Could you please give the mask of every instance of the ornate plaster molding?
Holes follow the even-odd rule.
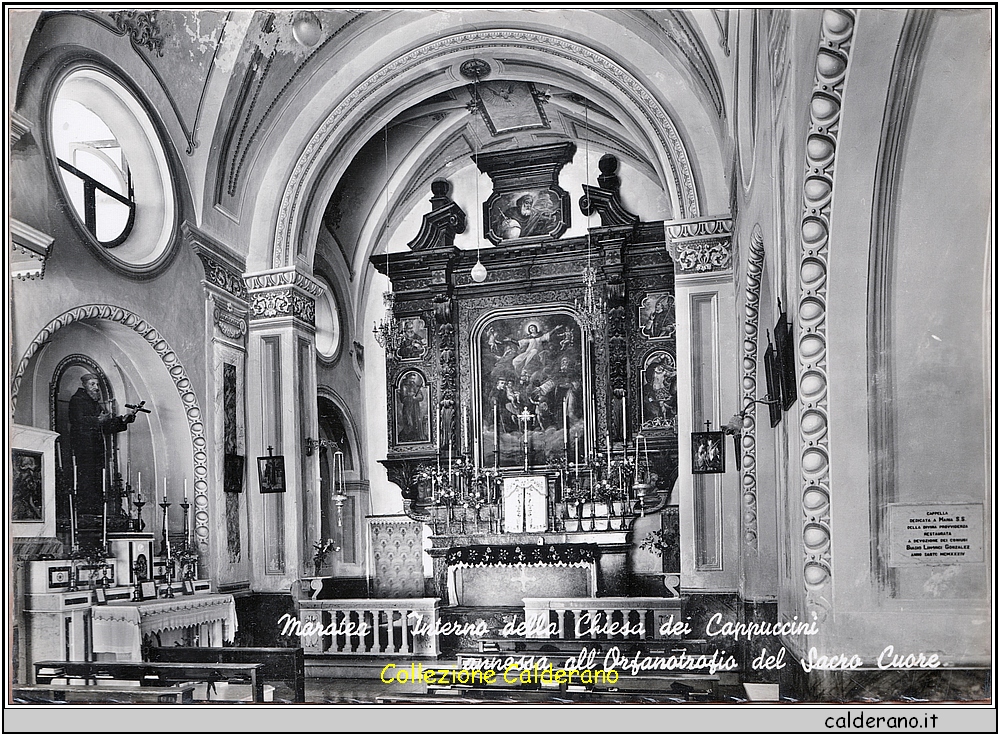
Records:
[[[13,276],[20,280],[31,280],[43,277],[46,263],[54,238],[18,220],[11,218],[9,224],[11,243],[10,272]]]
[[[597,76],[624,96],[644,117],[667,157],[666,173],[672,175],[678,195],[677,210],[683,218],[699,217],[700,211],[696,183],[686,147],[675,125],[665,109],[643,83],[617,63],[588,47],[570,40],[537,32],[513,29],[495,29],[486,31],[474,31],[441,38],[412,50],[386,64],[350,92],[320,125],[301,153],[285,186],[276,223],[271,263],[276,268],[290,263],[303,209],[311,200],[310,188],[327,162],[326,153],[344,133],[341,129],[365,103],[367,99],[384,91],[387,86],[420,65],[455,53],[492,51],[499,54],[516,47],[556,57],[563,62],[576,65],[585,76]]]
[[[760,289],[764,257],[764,246],[760,226],[755,224],[750,239],[746,279],[746,296],[743,353],[742,406],[741,459],[741,476],[743,517],[743,534],[745,544],[754,550],[758,549],[756,446],[756,417]]]
[[[248,291],[242,277],[245,266],[243,260],[234,254],[225,246],[201,232],[186,222],[181,225],[182,235],[201,260],[205,273],[205,282],[219,288],[231,296],[244,303],[248,300]]]
[[[848,8],[824,11],[814,84],[809,107],[810,118],[805,155],[806,163],[799,266],[798,312],[800,333],[797,343],[800,409],[800,462],[801,472],[803,577],[807,608],[822,620],[832,605],[831,507],[827,346],[827,285],[829,248],[829,228],[843,89],[847,75],[856,14]]]
[[[50,340],[57,331],[75,322],[85,320],[104,320],[119,323],[133,330],[143,338],[160,358],[175,386],[183,406],[189,429],[194,470],[194,497],[193,522],[197,543],[202,550],[207,550],[209,535],[208,478],[207,451],[203,418],[194,390],[183,366],[169,344],[151,324],[137,315],[123,308],[110,305],[85,305],[66,312],[49,322],[30,343],[15,372],[11,388],[11,403],[16,406],[17,396],[21,380],[31,360]]]
[[[157,10],[121,10],[110,13],[120,34],[128,35],[133,46],[137,48],[144,48],[162,58],[165,39],[157,20]]]
[[[287,267],[267,271],[245,274],[244,279],[249,295],[251,322],[290,317],[295,318],[311,326],[315,326],[315,300],[323,293],[324,285],[293,267]]]
[[[213,313],[214,324],[226,338],[239,342],[246,334],[248,329],[247,312],[233,310],[230,304],[217,300]]]
[[[32,123],[29,119],[15,111],[11,111],[10,116],[10,145],[12,146],[18,142],[22,137],[30,133],[32,127]]]
[[[667,223],[666,228],[669,246],[679,274],[704,273],[726,271],[732,267],[732,231],[733,217],[728,216],[703,218]]]

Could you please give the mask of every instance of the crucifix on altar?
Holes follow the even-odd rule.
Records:
[[[517,417],[518,422],[523,425],[522,449],[523,453],[523,467],[524,471],[528,471],[529,467],[529,460],[528,456],[529,448],[529,424],[534,419],[534,415],[529,412],[527,407],[524,407],[521,412]]]

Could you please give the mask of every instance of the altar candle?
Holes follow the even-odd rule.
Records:
[[[626,402],[626,398],[623,393],[622,400],[622,437],[623,445],[627,437],[627,419]]]
[[[578,478],[579,472],[580,463],[579,452],[580,438],[581,437],[577,436],[574,441],[575,449],[575,475],[574,477]]]
[[[606,445],[607,465],[608,471],[610,475],[611,469],[611,448],[610,437],[606,434]]]
[[[69,501],[70,528],[71,536],[71,548],[75,550],[76,546],[76,533],[75,514],[73,502],[73,494],[69,494]]]
[[[467,405],[463,404],[462,411],[462,431],[461,444],[462,452],[465,453],[468,451],[468,414]]]
[[[564,453],[568,453],[568,440],[569,436],[568,429],[568,394],[564,396],[563,407],[564,440]]]
[[[498,429],[498,408],[496,400],[494,400],[493,409],[493,419],[494,441],[494,469],[496,469],[498,465],[500,447],[500,443]]]
[[[185,477],[183,481],[183,501],[185,504],[188,502],[187,493],[187,478]]]
[[[141,480],[141,471],[138,471],[137,476],[137,501],[142,502],[142,494],[141,489],[142,491]]]
[[[105,470],[102,474],[102,495],[104,500],[103,507],[103,532],[102,536],[103,548],[105,551],[107,548],[107,484],[107,471]]]
[[[55,444],[56,454],[57,461],[59,469],[62,470],[63,466],[61,454],[61,448],[60,446],[61,444],[58,440]]]
[[[164,482],[163,487],[164,491],[163,498],[163,503],[166,504],[167,502],[167,479],[168,478],[164,477]]]
[[[75,455],[73,458],[73,491],[75,494],[78,485],[77,478],[77,468],[75,459]]]

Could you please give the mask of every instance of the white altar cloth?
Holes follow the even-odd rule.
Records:
[[[233,596],[228,594],[205,594],[143,603],[117,602],[92,608],[93,649],[95,654],[112,653],[117,661],[142,661],[141,648],[143,636],[187,629],[197,627],[201,646],[222,646],[224,640],[232,640],[238,626]]]

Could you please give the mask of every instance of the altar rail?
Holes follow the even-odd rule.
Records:
[[[665,625],[672,619],[675,624],[682,620],[682,598],[657,598],[609,597],[605,598],[524,598],[526,622],[531,622],[528,637],[533,638],[592,640],[636,640],[677,638]]]
[[[438,642],[439,624],[439,598],[416,598],[412,599],[332,599],[299,601],[299,617],[295,626],[282,621],[289,633],[299,635],[305,654],[358,655],[410,654],[414,656],[437,657],[440,653]]]

